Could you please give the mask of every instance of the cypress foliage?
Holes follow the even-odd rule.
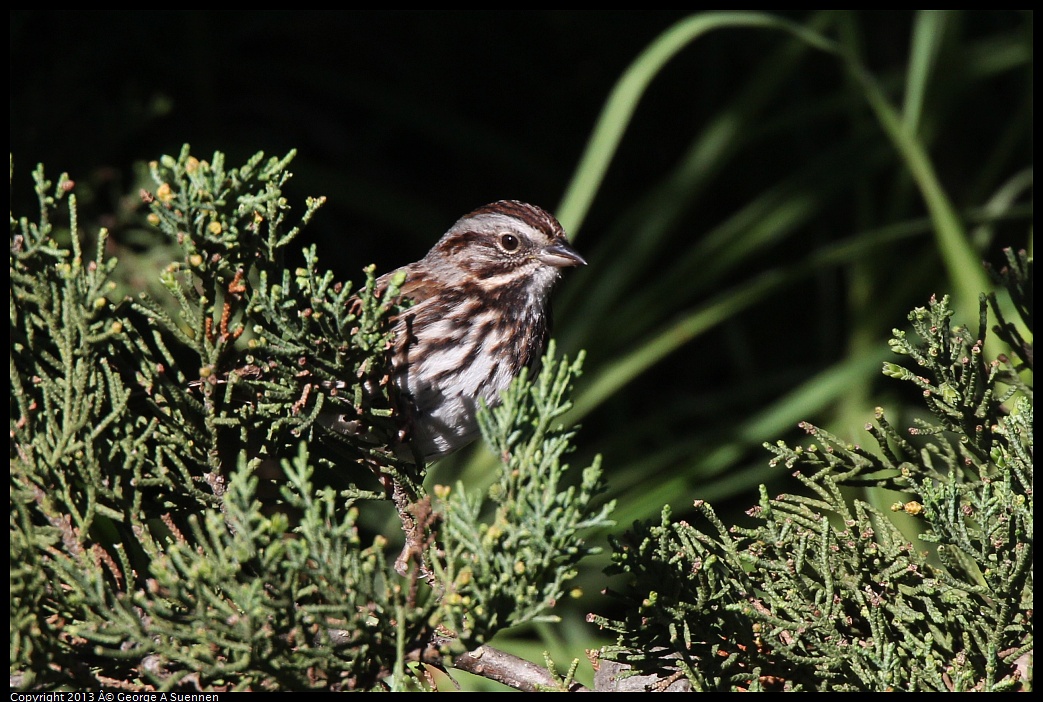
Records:
[[[710,505],[699,501],[700,523],[674,522],[666,509],[659,524],[639,524],[614,542],[611,572],[628,575],[627,588],[613,595],[626,611],[621,620],[592,615],[589,619],[617,634],[617,643],[602,652],[622,685],[628,676],[643,675],[642,683],[665,687],[681,680],[695,690],[936,691],[993,691],[1031,689],[1033,552],[1032,533],[1032,350],[1021,330],[1031,331],[1032,259],[1008,250],[1008,265],[1001,274],[1024,326],[1007,321],[994,295],[982,296],[979,327],[954,326],[948,298],[936,299],[908,315],[916,338],[896,329],[890,348],[916,365],[884,364],[884,374],[916,385],[927,409],[903,435],[878,408],[875,422],[866,426],[878,445],[874,451],[847,443],[817,427],[804,423],[811,442],[801,446],[769,445],[773,463],[793,470],[806,491],[770,497],[763,488],[749,526],[723,524]],[[893,491],[890,512],[907,516],[917,537],[911,541],[890,513],[876,508],[865,493],[852,499],[850,488]],[[990,358],[986,350],[988,308],[1000,322],[992,328],[998,342],[1011,350]]]
[[[562,424],[583,359],[558,358],[552,345],[538,377],[519,377],[497,407],[480,413],[481,432],[501,461],[491,487],[425,485],[423,468],[402,456],[401,435],[406,423],[387,378],[388,317],[397,310],[373,294],[375,274],[367,269],[358,289],[321,270],[315,249],[303,251],[304,265],[288,271],[284,254],[322,202],[311,199],[295,227],[282,192],[292,155],[226,168],[221,153],[201,162],[186,149],[150,165],[155,188],[140,193],[157,233],[155,277],[107,257],[105,230],[84,247],[68,177],[51,182],[37,168],[38,217],[11,217],[11,685],[17,689],[398,690],[432,686],[431,670],[514,664],[479,647],[507,628],[549,620],[584,558],[595,551],[586,536],[611,525],[599,459],[575,475],[565,461],[573,433]],[[944,296],[910,313],[911,334],[896,329],[891,349],[910,363],[885,363],[885,375],[913,385],[924,400],[923,414],[895,421],[880,410],[866,428],[877,446],[854,446],[808,423],[806,444],[768,444],[773,464],[794,471],[805,490],[773,497],[764,490],[743,524],[727,524],[703,501],[694,524],[662,517],[612,538],[610,574],[623,575],[624,586],[609,594],[615,614],[588,616],[616,639],[598,653],[596,689],[797,690],[1020,690],[1032,688],[1032,260],[1012,252],[999,275],[1011,304],[983,295],[976,329],[952,325],[953,311]],[[366,514],[390,502],[402,533],[374,533]],[[549,667],[521,687],[572,689],[576,664],[561,678]],[[322,418],[332,412],[351,422],[357,434],[331,433]],[[127,295],[129,276],[143,277],[145,293]],[[54,224],[61,201],[67,201],[68,227]]]
[[[588,467],[574,486],[565,477],[569,435],[556,420],[568,407],[567,394],[581,362],[547,357],[543,376],[518,382],[499,408],[484,417],[484,428],[503,456],[501,480],[487,493],[439,487],[435,501],[425,492],[423,468],[400,456],[402,419],[387,379],[388,316],[395,310],[375,295],[372,268],[358,290],[320,270],[315,249],[304,250],[305,266],[288,271],[284,253],[323,201],[310,199],[300,224],[288,227],[289,206],[281,195],[291,157],[266,160],[260,153],[239,168],[227,168],[221,154],[199,161],[188,150],[150,164],[155,189],[141,192],[150,223],[163,235],[158,254],[169,258],[139,296],[120,296],[119,262],[106,256],[106,232],[98,232],[92,257],[82,251],[74,196],[68,195],[69,229],[52,224],[54,211],[72,188],[66,175],[53,184],[37,168],[38,219],[11,216],[11,683],[18,689],[404,689],[429,683],[422,661],[440,667],[506,628],[547,618],[587,552],[581,532],[608,524],[599,466]],[[404,534],[374,534],[360,525],[366,511],[391,500],[402,522]],[[331,433],[319,419],[333,411],[357,428],[357,434]]]

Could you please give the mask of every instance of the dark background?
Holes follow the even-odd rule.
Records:
[[[327,210],[314,224],[314,238],[351,239],[351,249],[325,258],[349,275],[370,261],[389,267],[418,257],[456,217],[488,201],[507,197],[530,200],[552,209],[560,199],[608,93],[628,65],[658,34],[689,13],[680,11],[409,12],[190,11],[72,12],[12,11],[10,29],[10,131],[16,171],[26,172],[39,161],[107,194],[132,188],[131,164],[178,152],[185,142],[201,157],[220,149],[234,165],[260,150],[272,156],[298,149],[293,188],[306,195],[329,195]],[[781,42],[778,33],[712,32],[672,59],[644,96],[585,227],[597,233],[675,164],[692,134],[741,90],[743,79]],[[848,124],[819,122],[779,140],[767,140],[710,189],[713,206],[692,219],[695,233],[767,183],[804,151],[841,134]],[[900,68],[906,59],[912,12],[859,13],[867,66],[882,71]],[[814,58],[800,68],[769,110],[790,108],[842,83],[837,63]],[[1013,12],[982,12],[966,20],[966,31],[978,34],[1019,26],[1025,18]],[[961,107],[994,114],[1000,102],[985,94]],[[955,187],[975,161],[971,153],[946,174]],[[964,114],[961,122],[974,125],[975,115]],[[798,21],[809,14],[789,12]]]
[[[736,518],[757,499],[757,483],[788,489],[785,470],[768,468],[763,441],[801,440],[795,422],[806,418],[854,440],[878,403],[898,414],[914,394],[881,377],[877,360],[830,396],[799,406],[811,379],[862,353],[879,353],[911,308],[953,288],[918,189],[837,58],[810,50],[778,78],[758,84],[790,37],[779,32],[729,28],[702,36],[665,65],[643,96],[575,242],[591,266],[568,274],[557,296],[556,334],[567,352],[588,349],[587,372],[576,391],[613,369],[657,331],[726,293],[793,268],[833,245],[899,226],[912,233],[838,265],[820,267],[681,343],[591,409],[577,437],[577,465],[601,453],[622,530],[635,518],[656,519],[664,503],[680,517],[696,498],[710,499]],[[346,279],[356,280],[367,263],[385,271],[420,257],[457,217],[501,197],[527,200],[553,210],[560,204],[602,107],[624,71],[656,37],[690,13],[672,11],[404,12],[199,11],[63,12],[19,10],[10,14],[10,148],[13,156],[12,213],[31,214],[31,169],[42,161],[52,178],[65,170],[77,184],[82,226],[108,226],[129,247],[144,218],[135,196],[147,162],[189,144],[200,159],[220,150],[234,166],[258,151],[275,156],[297,148],[287,198],[302,211],[305,196],[326,195],[328,200],[301,242],[318,244],[321,263]],[[931,69],[919,129],[942,186],[964,220],[980,260],[1000,262],[1000,248],[1030,246],[1031,185],[1012,198],[1023,209],[978,228],[980,208],[1032,164],[1032,12],[970,11],[948,15]],[[893,104],[901,107],[909,76],[917,13],[881,11],[831,14],[825,32],[856,52]],[[763,225],[768,233],[740,252],[707,245],[711,233],[772,189],[804,216],[791,225],[754,217],[741,233]],[[730,121],[738,126],[706,169],[680,179],[675,171],[703,130]],[[438,467],[439,479],[467,469],[459,457]],[[581,579],[591,597],[601,588],[597,568]],[[823,16],[795,10],[782,16],[808,24]],[[707,254],[678,268],[701,245]]]
[[[418,257],[455,218],[489,201],[510,197],[553,207],[561,196],[605,97],[626,66],[651,39],[684,14],[679,12],[284,12],[22,12],[11,14],[11,146],[17,168],[26,169],[41,161],[80,180],[118,178],[125,189],[131,163],[177,152],[187,142],[200,157],[220,149],[234,165],[260,150],[275,156],[297,148],[294,188],[302,193],[328,195],[331,201],[314,226],[316,238],[352,238],[351,261],[329,260],[350,275],[367,262],[395,266]],[[642,132],[688,130],[707,105],[709,85],[651,96],[669,109],[648,105],[668,121],[642,122]],[[620,192],[662,170],[679,146],[666,139],[654,148],[633,146],[618,162]]]

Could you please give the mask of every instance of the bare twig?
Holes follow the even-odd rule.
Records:
[[[453,662],[453,667],[492,680],[521,691],[534,692],[550,689],[559,689],[560,683],[548,671],[524,659],[488,646],[481,646],[475,650],[456,657]],[[575,682],[567,690],[573,692],[590,692],[591,690]]]

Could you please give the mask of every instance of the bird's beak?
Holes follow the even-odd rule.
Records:
[[[586,261],[574,250],[566,242],[559,242],[545,247],[537,254],[538,259],[545,264],[559,268],[586,265]]]

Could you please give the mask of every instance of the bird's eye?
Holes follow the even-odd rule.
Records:
[[[514,235],[505,233],[500,236],[500,245],[503,250],[507,252],[512,252],[518,249],[520,243],[518,238]]]

